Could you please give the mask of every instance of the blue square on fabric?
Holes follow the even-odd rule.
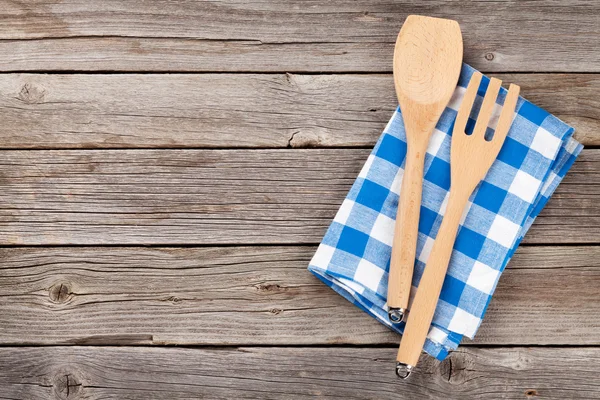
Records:
[[[517,224],[521,225],[528,214],[529,203],[515,195],[511,193],[507,193],[506,197],[498,213],[500,215]]]
[[[348,276],[352,276],[358,265],[361,259],[362,258],[346,252],[336,248],[331,259],[331,264],[336,266],[339,273]]]
[[[345,225],[357,230],[367,233],[371,231],[376,220],[380,212],[378,212],[369,208],[358,203],[355,203],[350,214],[347,218],[344,224]]]
[[[491,239],[486,239],[482,247],[481,255],[479,257],[478,261],[495,269],[499,269],[504,267],[505,263],[507,250],[505,247]]]
[[[331,247],[335,248],[339,240],[339,236],[341,233],[344,226],[337,222],[333,221],[329,227],[322,241],[322,243]]]
[[[356,202],[372,209],[379,212],[381,210],[384,203],[389,193],[389,189],[386,188],[369,180],[365,180],[354,202]]]
[[[465,134],[470,135],[472,134],[475,126],[476,121],[472,118],[469,118],[465,126],[465,131],[464,129]]]
[[[486,239],[486,237],[463,226],[460,230],[457,237],[455,244],[454,249],[473,259],[477,259],[484,243]]]
[[[425,207],[421,206],[420,210],[419,225],[418,231],[426,235],[431,236],[431,231],[434,225],[439,214]]]
[[[543,122],[550,114],[544,110],[529,102],[523,102],[523,103],[518,112],[521,115],[538,126],[542,125]]]
[[[549,160],[544,156],[536,151],[531,151],[527,158],[522,165],[520,169],[528,174],[541,181],[545,180],[548,170]]]
[[[456,306],[460,303],[461,296],[465,287],[466,283],[460,280],[456,279],[451,276],[446,276],[443,286],[441,291],[440,298],[450,304]]]
[[[432,325],[447,331],[446,327],[448,327],[456,311],[457,307],[447,302],[440,298],[437,305],[432,323]]]
[[[412,285],[417,287],[419,283],[424,271],[425,267],[425,263],[422,262],[418,260],[415,263],[413,272]]]
[[[365,250],[362,257],[366,260],[370,262],[383,268],[382,266],[388,263],[391,256],[391,247],[384,243],[383,243],[376,239],[371,237],[368,241],[366,245]]]
[[[469,285],[465,285],[465,286],[461,294],[461,298],[459,303],[457,306],[463,310],[473,315],[477,316],[482,315],[485,308],[486,301],[483,299],[487,299],[488,295]]]
[[[500,188],[485,181],[482,181],[474,200],[474,203],[492,212],[497,213],[500,209],[503,203],[507,193],[506,191]]]
[[[383,139],[377,151],[376,156],[386,160],[397,166],[401,166],[404,160],[406,155],[407,145],[406,143],[393,136],[386,134]]]
[[[487,236],[488,232],[494,221],[496,214],[478,205],[473,203],[471,205],[463,223],[463,227],[473,231],[482,235],[483,236]]]
[[[519,169],[523,163],[529,151],[529,148],[509,137],[507,137],[498,155],[497,159],[507,164],[512,166],[517,169]]]
[[[430,167],[425,175],[424,179],[448,191],[450,187],[450,164],[436,157],[432,162]]]
[[[380,211],[380,213],[386,216],[395,220],[398,208],[399,196],[395,193],[390,191]]]
[[[395,165],[388,161],[378,157],[372,157],[372,161],[369,169],[366,176],[366,179],[378,184],[382,186],[387,188],[391,187],[395,177],[397,174],[399,167]]]
[[[452,254],[450,263],[447,270],[447,274],[453,277],[462,281],[467,282],[474,265],[476,261],[457,251],[453,251]]]
[[[347,199],[352,200],[354,201],[359,194],[362,186],[364,181],[366,181],[364,178],[358,177],[353,184],[350,189],[347,196]]]
[[[337,244],[337,248],[346,252],[354,255],[358,257],[362,257],[364,253],[367,243],[370,237],[369,235],[347,226],[344,226],[341,233]]]
[[[457,114],[457,111],[449,108],[446,108],[442,114],[436,126],[436,129],[449,135],[451,134]]]

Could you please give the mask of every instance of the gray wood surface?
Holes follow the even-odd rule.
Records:
[[[167,1],[0,0],[0,399],[231,399],[235,398],[454,399],[600,399],[598,380],[600,352],[600,174],[600,40],[600,2],[588,0],[488,1],[283,0]],[[586,149],[533,226],[502,277],[475,342],[467,341],[442,364],[424,356],[412,380],[402,383],[392,374],[399,337],[348,303],[306,271],[307,263],[396,105],[391,73],[394,40],[406,16],[412,13],[457,19],[462,26],[467,64],[521,86],[523,96],[573,125]]]
[[[1,399],[33,399],[145,399],[152,398],[175,399],[303,399],[326,398],[361,399],[558,399],[598,399],[600,389],[597,377],[600,372],[600,351],[596,348],[464,348],[456,351],[443,364],[423,356],[420,365],[423,371],[410,381],[400,383],[389,366],[395,359],[396,348],[359,348],[353,347],[297,348],[150,348],[88,347],[41,347],[37,348],[5,348],[0,351],[0,363],[5,367],[0,375]]]
[[[0,148],[89,148],[262,147],[372,146],[385,126],[397,104],[392,77],[387,74],[354,75],[242,74],[192,74],[176,75],[154,74],[80,75],[5,74],[0,76],[0,133]],[[575,137],[587,145],[600,145],[600,78],[594,74],[498,74],[499,79],[520,84],[523,96],[576,127]]]
[[[151,2],[139,0],[124,2],[114,0],[94,2],[40,0],[35,2],[2,0],[3,19],[0,28],[0,71],[38,70],[207,71],[342,71],[390,72],[393,44],[406,15],[419,14],[450,18],[460,21],[465,43],[465,60],[486,71],[531,71],[544,72],[561,71],[600,72],[600,44],[598,40],[598,17],[600,6],[597,1],[575,0],[565,2],[546,0],[531,2],[506,0],[494,1],[393,1],[374,0],[290,1],[286,0],[260,1],[255,0]]]
[[[172,248],[21,248],[1,250],[0,315],[0,344],[102,344],[157,345],[166,344],[189,345],[285,345],[396,344],[399,337],[339,296],[306,270],[315,247],[270,247]],[[476,339],[477,344],[512,345],[600,345],[600,305],[596,298],[600,280],[600,247],[542,247],[521,247],[501,279],[485,320]]]
[[[68,150],[0,151],[0,181],[4,187],[0,195],[0,245],[73,244],[286,244],[319,242],[369,154],[369,149],[329,149],[283,150]],[[599,217],[596,205],[600,199],[599,184],[600,150],[585,150],[525,238],[525,243],[596,243],[600,242]]]

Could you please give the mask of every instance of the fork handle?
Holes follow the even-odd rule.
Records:
[[[415,142],[408,142],[406,160],[395,225],[388,283],[388,294],[387,301],[390,312],[390,320],[395,323],[400,322],[408,305],[415,259],[422,191],[424,162],[427,143]]]
[[[462,188],[457,188],[456,192],[451,189],[446,211],[418,287],[408,318],[397,356],[398,366],[405,366],[410,371],[417,363],[425,342],[426,338],[438,301],[453,248],[461,218],[470,193]]]

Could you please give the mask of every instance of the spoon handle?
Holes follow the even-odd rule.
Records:
[[[422,192],[424,162],[427,142],[417,141],[409,142],[408,146],[404,174],[402,178],[402,187],[399,201],[395,226],[388,284],[388,295],[387,299],[390,319],[393,323],[399,323],[407,309],[411,287],[415,259]]]

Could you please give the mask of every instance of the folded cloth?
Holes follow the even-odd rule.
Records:
[[[513,123],[497,159],[470,198],[457,237],[444,283],[424,349],[429,354],[441,360],[452,350],[457,348],[463,336],[473,338],[482,320],[499,278],[523,237],[581,151],[582,145],[572,138],[573,128],[526,100],[519,98]],[[388,322],[386,296],[394,226],[407,145],[401,113],[399,107],[392,117],[342,204],[310,263],[309,270],[330,287],[385,325],[400,333],[405,329],[403,324],[395,326]],[[450,183],[450,137],[457,111],[474,68],[463,64],[458,87],[433,132],[426,155],[418,240],[411,300],[414,295],[445,211]],[[483,76],[472,116],[477,114],[490,79]],[[490,126],[494,127],[507,91],[502,88]],[[467,126],[467,133],[474,127],[472,118]]]

